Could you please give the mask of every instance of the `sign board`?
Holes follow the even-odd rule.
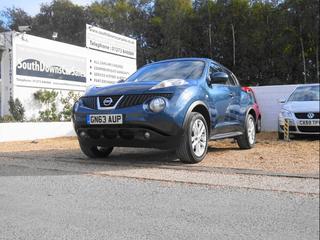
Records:
[[[125,36],[108,31],[101,28],[96,27],[86,24],[86,47],[93,49],[99,50],[105,52],[110,53],[129,58],[136,59],[136,40]]]
[[[136,60],[134,59],[124,57],[102,52],[91,50],[88,51],[87,66],[88,66],[87,73],[88,78],[86,83],[89,85],[96,85],[98,86],[115,83],[122,79],[126,79],[128,77],[134,72],[136,71]]]
[[[87,42],[90,48],[80,47],[34,36],[24,33],[14,32],[2,33],[0,36],[6,36],[0,38],[6,40],[1,63],[1,100],[0,115],[3,116],[9,113],[8,101],[10,97],[17,98],[22,102],[25,108],[27,118],[35,118],[39,110],[39,105],[35,100],[33,94],[40,89],[58,90],[59,94],[65,95],[70,91],[74,91],[82,94],[89,85],[94,85],[103,86],[115,83],[121,79],[125,79],[136,71],[136,40],[98,28],[92,26],[91,31],[87,30]]]
[[[13,41],[15,80],[14,84],[20,86],[49,88],[54,89],[77,90],[84,90],[86,87],[86,80],[87,76],[86,67],[86,49],[79,47],[29,35],[25,35],[24,37],[15,37]]]

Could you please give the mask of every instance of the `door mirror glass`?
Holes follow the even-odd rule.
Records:
[[[227,74],[224,72],[215,72],[210,75],[210,83],[213,84],[226,84],[228,82],[229,78],[228,74]]]

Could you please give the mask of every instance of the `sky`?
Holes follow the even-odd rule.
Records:
[[[13,7],[20,8],[27,12],[29,15],[33,16],[40,12],[40,4],[43,3],[48,3],[52,1],[53,0],[0,0],[0,11],[4,10],[9,7]],[[95,0],[70,0],[74,3],[80,5],[84,5],[82,6],[88,5]]]

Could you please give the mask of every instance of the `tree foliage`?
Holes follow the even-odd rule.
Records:
[[[70,91],[71,92],[68,92],[67,96],[63,97],[60,98],[60,102],[62,103],[63,107],[62,111],[59,114],[60,121],[61,120],[66,121],[70,121],[72,116],[72,112],[74,103],[80,98],[80,95],[74,92]]]
[[[25,110],[22,104],[18,98],[14,99],[11,97],[10,96],[9,103],[9,111],[11,115],[14,120],[19,122],[24,121],[25,117],[24,118]]]
[[[3,13],[8,20],[7,27],[16,30],[18,25],[33,25],[31,34],[51,39],[52,31],[59,32],[58,41],[85,46],[85,22],[137,39],[138,67],[147,63],[168,58],[183,57],[210,57],[231,69],[238,77],[243,84],[259,85],[319,82],[319,0],[172,0],[98,0],[85,7],[79,6],[68,0],[54,0],[50,3],[43,4],[38,14],[33,17],[28,16],[22,9],[8,9]],[[4,24],[0,24],[4,28]]]
[[[58,112],[57,110],[56,99],[57,101],[58,92],[54,91],[55,90],[50,91],[46,90],[38,90],[38,91],[34,93],[34,98],[41,104],[44,109],[39,111],[39,120],[42,121],[46,122],[55,121],[60,121],[60,117]]]

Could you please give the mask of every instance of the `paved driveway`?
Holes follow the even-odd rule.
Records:
[[[269,175],[257,175],[254,171],[246,173],[213,168],[204,169],[193,167],[187,168],[176,162],[171,153],[149,150],[117,149],[111,160],[105,161],[97,160],[89,161],[74,151],[66,151],[62,154],[57,150],[0,154],[0,239],[291,239],[319,239],[319,180],[315,178],[303,178],[281,177]]]

